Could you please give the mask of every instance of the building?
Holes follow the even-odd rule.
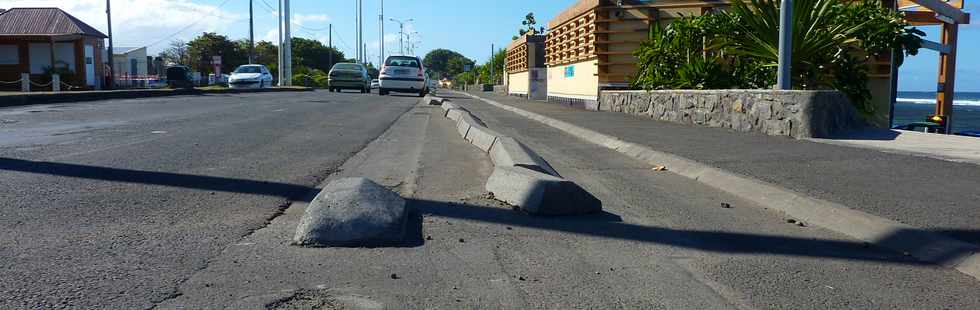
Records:
[[[547,99],[547,69],[545,63],[545,35],[534,35],[526,34],[515,40],[507,47],[506,56],[506,82],[508,94],[538,100]]]
[[[549,22],[546,46],[548,100],[590,109],[597,110],[599,91],[605,89],[624,89],[630,87],[630,77],[636,74],[636,59],[632,54],[648,36],[650,27],[655,23],[665,25],[674,19],[684,16],[701,15],[717,8],[728,7],[728,1],[718,0],[693,1],[689,0],[664,0],[660,1],[640,0],[580,0]]]
[[[58,8],[13,8],[0,13],[0,81],[19,81],[22,73],[29,73],[33,81],[44,81],[46,71],[53,67],[69,70],[72,74],[62,77],[62,82],[75,87],[100,89],[103,84],[104,69],[103,62],[104,39],[108,36]]]
[[[122,87],[132,87],[144,85],[148,75],[150,63],[148,62],[147,51],[147,47],[113,47],[113,75],[116,80],[116,85]]]

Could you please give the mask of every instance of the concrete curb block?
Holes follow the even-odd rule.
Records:
[[[68,103],[103,100],[151,98],[162,97],[188,95],[228,94],[287,92],[313,91],[312,88],[268,88],[264,89],[163,89],[141,90],[109,91],[93,91],[49,93],[32,93],[0,96],[0,107],[6,107],[60,103]]]
[[[573,182],[564,179],[538,155],[512,137],[505,136],[486,127],[484,123],[466,110],[451,103],[446,102],[443,107],[446,111],[446,117],[456,122],[456,128],[461,137],[483,151],[489,154],[495,166],[494,172],[488,180],[485,188],[500,200],[519,207],[530,214],[539,215],[580,215],[601,211],[601,201]]]
[[[465,139],[472,126],[481,126],[468,112],[466,113],[461,113],[460,117],[457,121],[457,130],[461,137]]]
[[[519,207],[529,213],[537,215],[583,215],[601,211],[601,201],[573,182],[554,176],[518,167],[497,166],[487,181],[486,189],[494,194],[495,198]]]
[[[421,104],[426,105],[442,105],[445,100],[443,98],[431,95],[426,95],[421,99]]]
[[[471,125],[470,129],[465,135],[464,139],[485,152],[489,153],[491,149],[499,137],[503,137],[503,135],[496,132],[485,127],[476,125]],[[463,117],[465,121],[467,118]]]
[[[444,102],[441,106],[442,109],[447,112],[451,109],[456,109],[460,108],[456,105],[450,102]]]
[[[327,246],[354,247],[397,244],[405,240],[407,221],[406,201],[394,192],[366,178],[346,178],[333,181],[324,187],[318,195],[310,203],[301,217],[293,239],[293,245],[318,247]]]
[[[519,167],[551,175],[557,177],[561,177],[554,168],[551,167],[546,161],[523,144],[513,138],[504,136],[499,136],[489,152],[491,159],[495,166],[506,166]]]
[[[463,114],[468,114],[469,112],[464,109],[460,108],[454,108],[446,111],[446,115],[445,116],[451,120],[458,122],[462,118]]]
[[[886,248],[907,254],[920,260],[952,268],[980,280],[980,247],[942,235],[860,211],[835,203],[816,199],[758,180],[719,169],[685,158],[654,150],[650,148],[545,116],[469,94],[462,94],[550,126],[591,143],[600,145],[654,166],[661,165],[669,167],[670,171],[739,197],[782,212],[809,223],[822,227]]]

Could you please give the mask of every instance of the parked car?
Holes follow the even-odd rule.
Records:
[[[189,67],[180,65],[171,66],[166,69],[166,77],[167,85],[171,88],[193,88],[195,84]]]
[[[265,88],[273,86],[273,77],[269,70],[266,66],[257,64],[239,66],[228,78],[228,83],[230,88]]]
[[[380,87],[380,83],[378,79],[373,79],[371,83],[371,88],[374,89],[378,89]]]
[[[369,93],[371,89],[371,79],[366,67],[364,65],[355,63],[336,63],[329,72],[328,85],[329,91],[333,92],[335,91],[339,92],[345,89],[353,89],[358,90],[362,93]]]
[[[410,56],[389,56],[386,60],[380,72],[379,81],[380,79],[379,92],[380,95],[386,95],[390,92],[415,93],[420,97],[426,94],[427,79],[422,62],[418,57]]]

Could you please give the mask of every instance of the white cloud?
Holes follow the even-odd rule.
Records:
[[[198,4],[188,0],[112,0],[112,15],[114,42],[115,46],[145,46],[159,41],[158,45],[148,46],[151,53],[163,49],[171,40],[178,39],[187,40],[204,32],[225,32],[248,18],[227,11],[215,5]],[[88,24],[107,33],[105,7],[107,1],[101,0],[4,0],[2,6],[7,8],[16,7],[58,7]]]
[[[330,17],[324,14],[292,14],[292,21],[291,19],[292,24],[308,26],[312,24],[321,23],[325,23],[330,21]]]
[[[271,42],[275,44],[277,44],[279,37],[279,33],[277,28],[273,28],[269,30],[268,30],[265,35],[258,38],[257,40],[262,41],[266,41]]]

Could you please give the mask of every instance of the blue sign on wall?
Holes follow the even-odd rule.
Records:
[[[565,72],[564,76],[567,78],[574,77],[575,72],[574,67],[574,65],[570,65],[565,68]]]

